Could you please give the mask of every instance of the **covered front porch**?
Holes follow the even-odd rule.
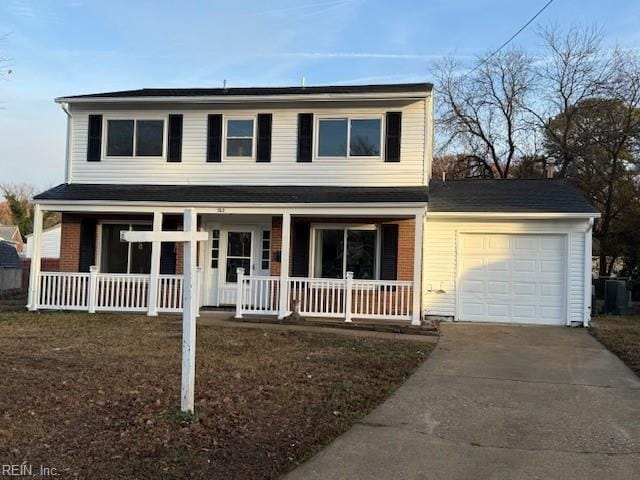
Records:
[[[359,319],[373,319],[419,325],[421,320],[421,290],[424,207],[395,205],[383,206],[319,206],[314,204],[291,207],[255,205],[229,206],[191,205],[196,211],[198,231],[207,232],[208,240],[198,243],[195,286],[198,307],[234,308],[236,318],[253,315],[286,317],[294,313],[304,317],[340,319],[348,322]],[[181,244],[155,241],[144,244],[120,242],[122,230],[164,231],[183,230],[181,213],[187,205],[150,206],[128,202],[103,202],[88,205],[77,202],[43,202],[37,204],[35,211],[33,268],[30,273],[29,309],[61,309],[95,311],[136,311],[152,315],[181,312],[183,307],[183,253]],[[63,218],[61,260],[61,272],[51,272],[39,270],[43,211],[47,210],[62,212]]]

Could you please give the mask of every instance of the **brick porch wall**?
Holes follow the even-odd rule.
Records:
[[[63,272],[78,272],[79,268],[80,235],[81,223],[82,217],[74,214],[62,213],[61,232],[60,257],[59,269]]]
[[[74,214],[63,213],[61,225],[61,241],[60,250],[59,271],[64,272],[78,272],[79,268],[80,240],[81,222],[83,218],[93,218],[115,220],[120,220],[124,223],[143,220],[149,221],[151,216],[97,216],[93,215],[89,216],[85,216]],[[183,245],[179,243],[175,245],[176,251],[176,274],[183,274]],[[181,219],[176,229],[182,229]]]
[[[378,224],[382,223],[389,224],[398,224],[398,247],[397,270],[397,279],[403,281],[413,281],[413,267],[415,223],[415,219],[390,220],[382,218],[340,218],[327,218],[313,219],[312,222],[323,223],[347,223]],[[280,262],[275,261],[275,253],[280,251],[282,243],[282,216],[272,216],[271,237],[271,275],[276,276],[280,275]]]

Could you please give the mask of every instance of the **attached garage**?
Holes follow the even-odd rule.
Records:
[[[590,317],[591,265],[591,240],[593,221],[598,215],[577,189],[567,182],[556,180],[466,180],[431,183],[425,232],[423,293],[423,308],[426,315],[460,321],[550,325],[587,325]]]
[[[460,235],[458,267],[458,319],[462,321],[473,321],[562,325],[566,324],[565,294],[566,272],[566,235],[532,234],[494,234],[470,233]]]

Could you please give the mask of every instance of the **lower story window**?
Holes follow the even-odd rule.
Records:
[[[378,233],[377,227],[316,227],[314,234],[313,270],[315,278],[345,278],[346,272],[351,271],[356,279],[377,279],[377,264],[376,259],[377,255]]]
[[[121,224],[102,224],[101,251],[101,271],[104,273],[121,273],[146,274],[150,273],[151,257],[151,242],[125,242],[120,240],[120,232],[129,230],[144,231],[148,231],[152,230],[151,225]]]

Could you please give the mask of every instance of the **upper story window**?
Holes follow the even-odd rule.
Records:
[[[317,157],[381,157],[382,133],[381,118],[319,118],[317,128],[318,136],[317,147]]]
[[[164,150],[164,120],[107,120],[107,135],[106,154],[110,157],[124,156],[128,157],[135,156],[147,156],[162,157]]]
[[[254,155],[254,119],[250,118],[228,118],[226,121],[226,157],[231,157],[252,158]]]

